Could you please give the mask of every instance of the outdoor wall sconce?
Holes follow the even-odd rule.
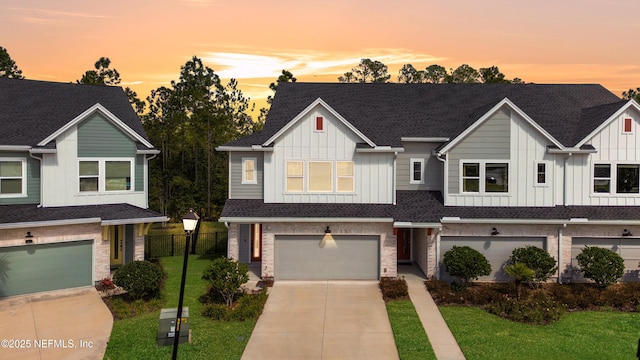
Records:
[[[632,236],[634,235],[627,229],[624,229],[622,235],[623,237]]]
[[[330,227],[328,226],[327,226],[325,232],[324,230],[324,235],[320,244],[320,248],[326,248],[333,249],[337,248],[337,245],[331,233]]]
[[[25,243],[29,244],[33,243],[33,237],[34,237],[29,230],[26,234],[25,239]]]
[[[498,235],[500,234],[498,230],[494,227],[493,229],[492,227],[491,235],[494,236]]]

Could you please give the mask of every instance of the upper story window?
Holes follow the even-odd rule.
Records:
[[[315,131],[320,132],[324,132],[325,130],[324,122],[324,118],[321,116],[317,116],[315,122]]]
[[[615,193],[620,194],[636,194],[640,193],[640,164],[615,164],[615,171],[611,172],[613,164],[594,164],[593,179],[593,193],[613,193],[612,184],[615,184]]]
[[[336,161],[337,173],[337,192],[354,192],[354,163],[351,161]]]
[[[462,162],[462,177],[461,175],[462,191],[465,192],[494,193],[508,192],[508,172],[509,164],[497,162]]]
[[[410,161],[410,184],[424,184],[425,181],[424,176],[424,159],[413,159],[413,157]]]
[[[131,191],[133,160],[83,160],[79,162],[79,192]]]
[[[21,158],[3,158],[0,162],[0,197],[17,197],[26,196],[26,160]]]
[[[242,184],[257,184],[257,176],[256,172],[257,158],[242,158]]]
[[[308,192],[332,192],[332,184],[333,172],[332,174],[333,163],[325,161],[310,161],[308,164],[309,173],[308,188]]]
[[[623,118],[623,126],[622,133],[625,134],[633,134],[633,119],[630,117],[627,117]]]
[[[548,172],[549,166],[547,162],[543,161],[540,161],[535,163],[535,171],[536,169],[535,175],[536,173],[535,184],[538,185],[547,185],[548,183]]]
[[[286,165],[286,192],[302,192],[304,183],[304,163],[301,161],[288,161]]]

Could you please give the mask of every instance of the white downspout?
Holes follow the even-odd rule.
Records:
[[[396,205],[397,200],[396,199],[396,184],[397,168],[396,170],[397,164],[397,158],[398,152],[395,152],[394,155],[393,163],[392,176],[392,205]]]
[[[568,190],[569,192],[568,186],[569,186],[567,177],[568,171],[568,161],[569,159],[572,155],[572,153],[568,153],[568,156],[565,158],[563,172],[563,204],[564,206],[568,206],[568,199],[567,201],[568,195]]]
[[[40,163],[40,190],[39,203],[36,208],[38,208],[42,207],[42,201],[44,188],[43,173],[43,167],[42,160],[44,159],[35,156],[30,152],[29,151],[29,156],[34,159],[38,160]]]
[[[436,159],[442,162],[443,164],[443,176],[444,174],[443,183],[443,198],[444,204],[447,204],[448,184],[448,177],[447,158],[445,154],[443,159],[440,157],[444,155],[443,154],[437,153],[433,154],[435,155]]]
[[[557,282],[562,285],[562,246],[563,230],[567,225],[565,222],[558,230],[558,277]]]
[[[436,272],[435,276],[436,280],[440,280],[440,260],[439,262],[440,257],[441,229],[437,230],[435,231],[437,231],[435,235],[436,239]]]

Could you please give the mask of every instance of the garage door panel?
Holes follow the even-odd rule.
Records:
[[[92,281],[92,258],[93,240],[49,244],[39,244],[14,247],[0,248],[0,296],[10,296],[36,292],[91,285]]]
[[[625,271],[623,276],[622,281],[640,281],[640,239],[618,238],[573,238],[572,243],[572,253],[571,257],[572,281],[589,281],[581,275],[576,258],[586,246],[593,247],[602,247],[610,250],[618,254],[623,258]]]
[[[524,247],[528,245],[539,247],[544,249],[546,238],[514,237],[441,237],[440,261],[441,265],[441,275],[440,279],[446,281],[458,281],[458,279],[449,275],[442,261],[444,254],[455,246],[468,246],[482,253],[487,259],[491,265],[492,271],[490,275],[480,277],[478,281],[496,281],[501,282],[512,281],[512,278],[505,273],[503,269],[507,264],[509,258],[515,248]]]
[[[275,260],[274,271],[276,279],[287,280],[299,280],[378,279],[379,257],[379,238],[368,236],[334,236],[337,245],[335,249],[318,247],[323,237],[317,236],[277,236],[275,242]]]

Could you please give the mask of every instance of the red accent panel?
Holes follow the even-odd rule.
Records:
[[[316,131],[322,131],[324,130],[323,125],[323,117],[316,117]]]
[[[624,121],[624,132],[628,133],[632,132],[632,119],[630,118],[625,118]]]

